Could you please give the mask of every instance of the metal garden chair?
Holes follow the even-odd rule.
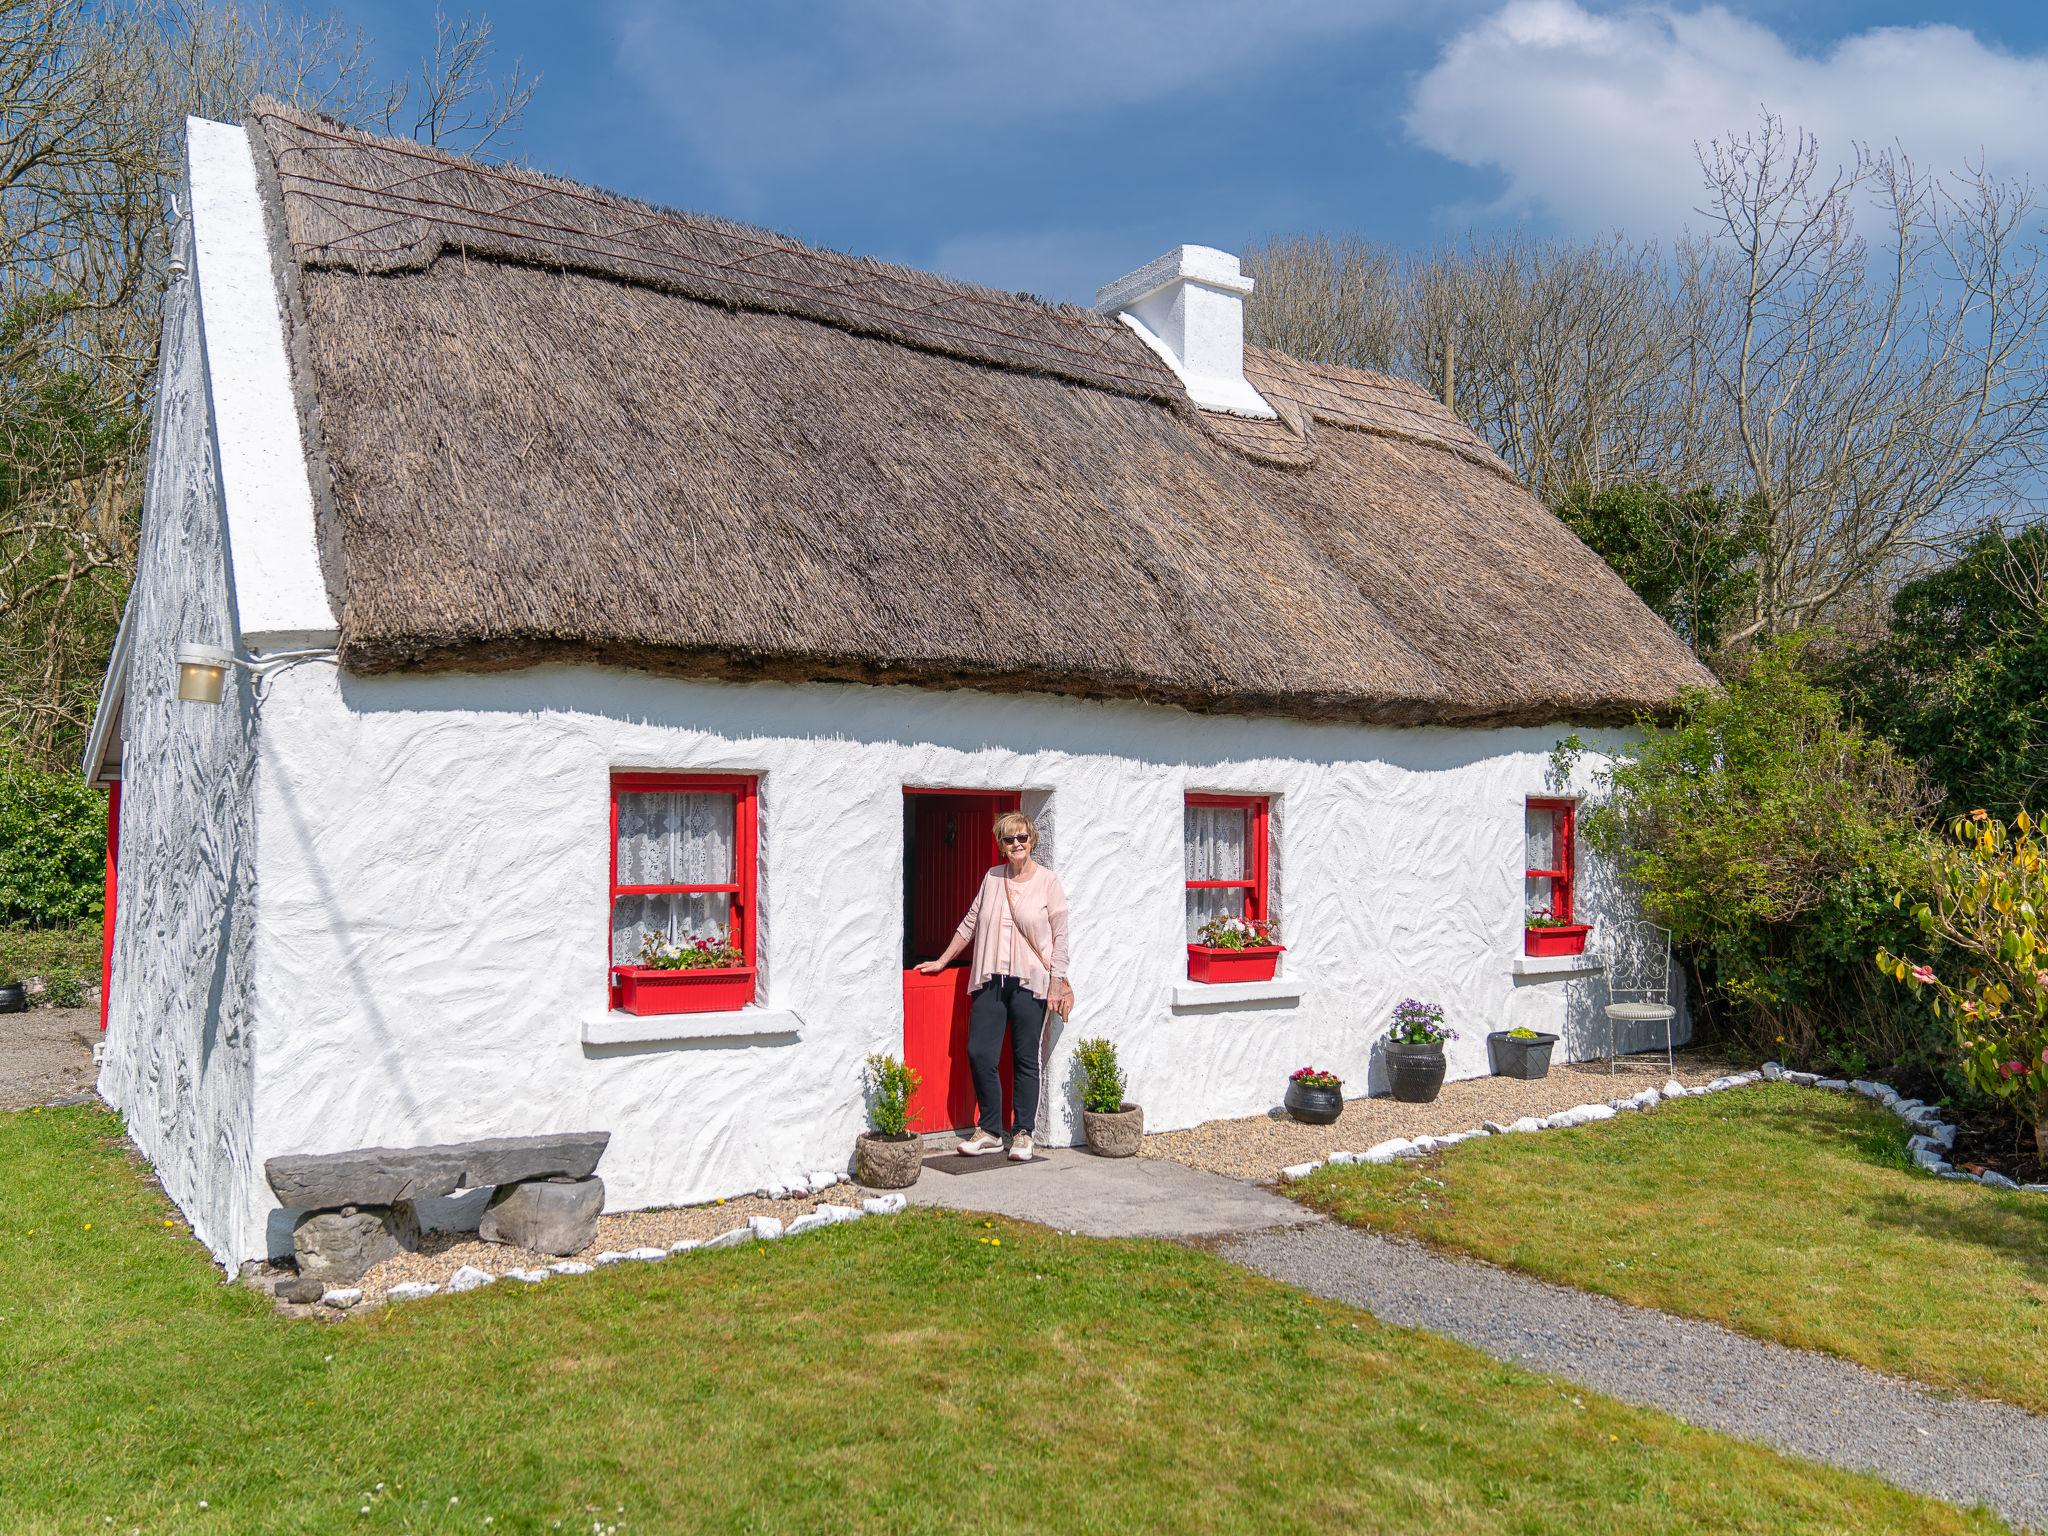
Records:
[[[1675,1072],[1674,1023],[1677,1010],[1670,997],[1671,932],[1642,918],[1615,922],[1610,931],[1607,975],[1609,999],[1605,1009],[1610,1035],[1610,1074],[1617,1070],[1619,1026],[1663,1023],[1668,1069]]]

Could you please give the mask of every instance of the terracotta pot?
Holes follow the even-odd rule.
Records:
[[[924,1150],[921,1139],[915,1135],[887,1136],[872,1132],[864,1132],[857,1138],[854,1162],[855,1179],[865,1186],[883,1189],[902,1189],[915,1184],[922,1169]]]
[[[1097,1156],[1121,1158],[1135,1155],[1142,1141],[1144,1127],[1142,1107],[1125,1102],[1117,1112],[1100,1112],[1084,1109],[1082,1114],[1085,1137],[1089,1147]]]
[[[1333,1089],[1309,1086],[1290,1081],[1283,1103],[1292,1117],[1303,1123],[1321,1125],[1333,1124],[1343,1112],[1343,1102],[1341,1087]]]
[[[1385,1059],[1389,1074],[1392,1097],[1399,1102],[1424,1103],[1435,1101],[1446,1075],[1446,1058],[1441,1044],[1410,1044],[1387,1040],[1384,1044]]]

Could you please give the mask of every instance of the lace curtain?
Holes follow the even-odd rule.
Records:
[[[1185,812],[1185,863],[1187,880],[1244,879],[1248,873],[1249,812],[1243,807],[1189,806]],[[1243,889],[1189,889],[1187,893],[1187,940],[1196,942],[1201,928],[1216,915],[1243,916],[1246,898]]]
[[[734,880],[736,800],[724,792],[623,792],[618,797],[618,880],[620,884],[719,884]],[[728,933],[732,897],[727,893],[621,896],[615,902],[612,924],[612,958],[615,965],[638,961],[644,934],[653,932],[677,943],[699,936],[722,938]]]
[[[1525,870],[1557,869],[1559,854],[1557,815],[1553,808],[1532,806],[1525,809]],[[1545,877],[1525,876],[1525,911],[1531,915],[1546,914],[1551,910],[1555,881]]]

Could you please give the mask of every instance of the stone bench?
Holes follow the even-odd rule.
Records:
[[[402,1248],[416,1247],[420,1238],[415,1203],[466,1189],[492,1188],[493,1194],[478,1230],[482,1239],[565,1256],[590,1246],[604,1201],[604,1188],[594,1171],[610,1140],[608,1131],[528,1137],[505,1137],[411,1148],[369,1148],[330,1153],[284,1155],[265,1162],[267,1180],[282,1206],[303,1212],[294,1224],[293,1241],[301,1277],[328,1283],[350,1282]]]

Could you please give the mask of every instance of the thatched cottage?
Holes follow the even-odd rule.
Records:
[[[778,236],[352,131],[267,103],[244,126],[191,122],[137,579],[91,744],[87,771],[122,791],[103,1088],[204,1240],[230,1265],[289,1245],[262,1167],[274,1155],[591,1128],[613,1134],[604,1171],[614,1208],[699,1200],[845,1160],[862,1122],[862,1059],[895,1051],[925,1074],[924,1128],[963,1120],[957,972],[917,985],[992,851],[991,813],[1017,805],[1036,815],[1071,902],[1077,1018],[1048,1043],[1045,1141],[1077,1140],[1068,1073],[1076,1037],[1115,1039],[1153,1128],[1265,1111],[1308,1062],[1367,1092],[1390,1004],[1407,994],[1442,1001],[1457,1029],[1452,1075],[1486,1072],[1485,1030],[1522,1023],[1605,1044],[1595,961],[1525,954],[1530,911],[1597,925],[1603,897],[1545,759],[1567,729],[1614,747],[1634,717],[1706,678],[1682,645],[1438,402],[1407,383],[1244,347],[1237,261],[1188,246],[1108,287],[1092,313],[806,247]],[[1274,922],[1284,952],[1267,980],[1194,980],[1189,941],[1219,913]],[[647,936],[730,946],[702,973],[640,976]]]

